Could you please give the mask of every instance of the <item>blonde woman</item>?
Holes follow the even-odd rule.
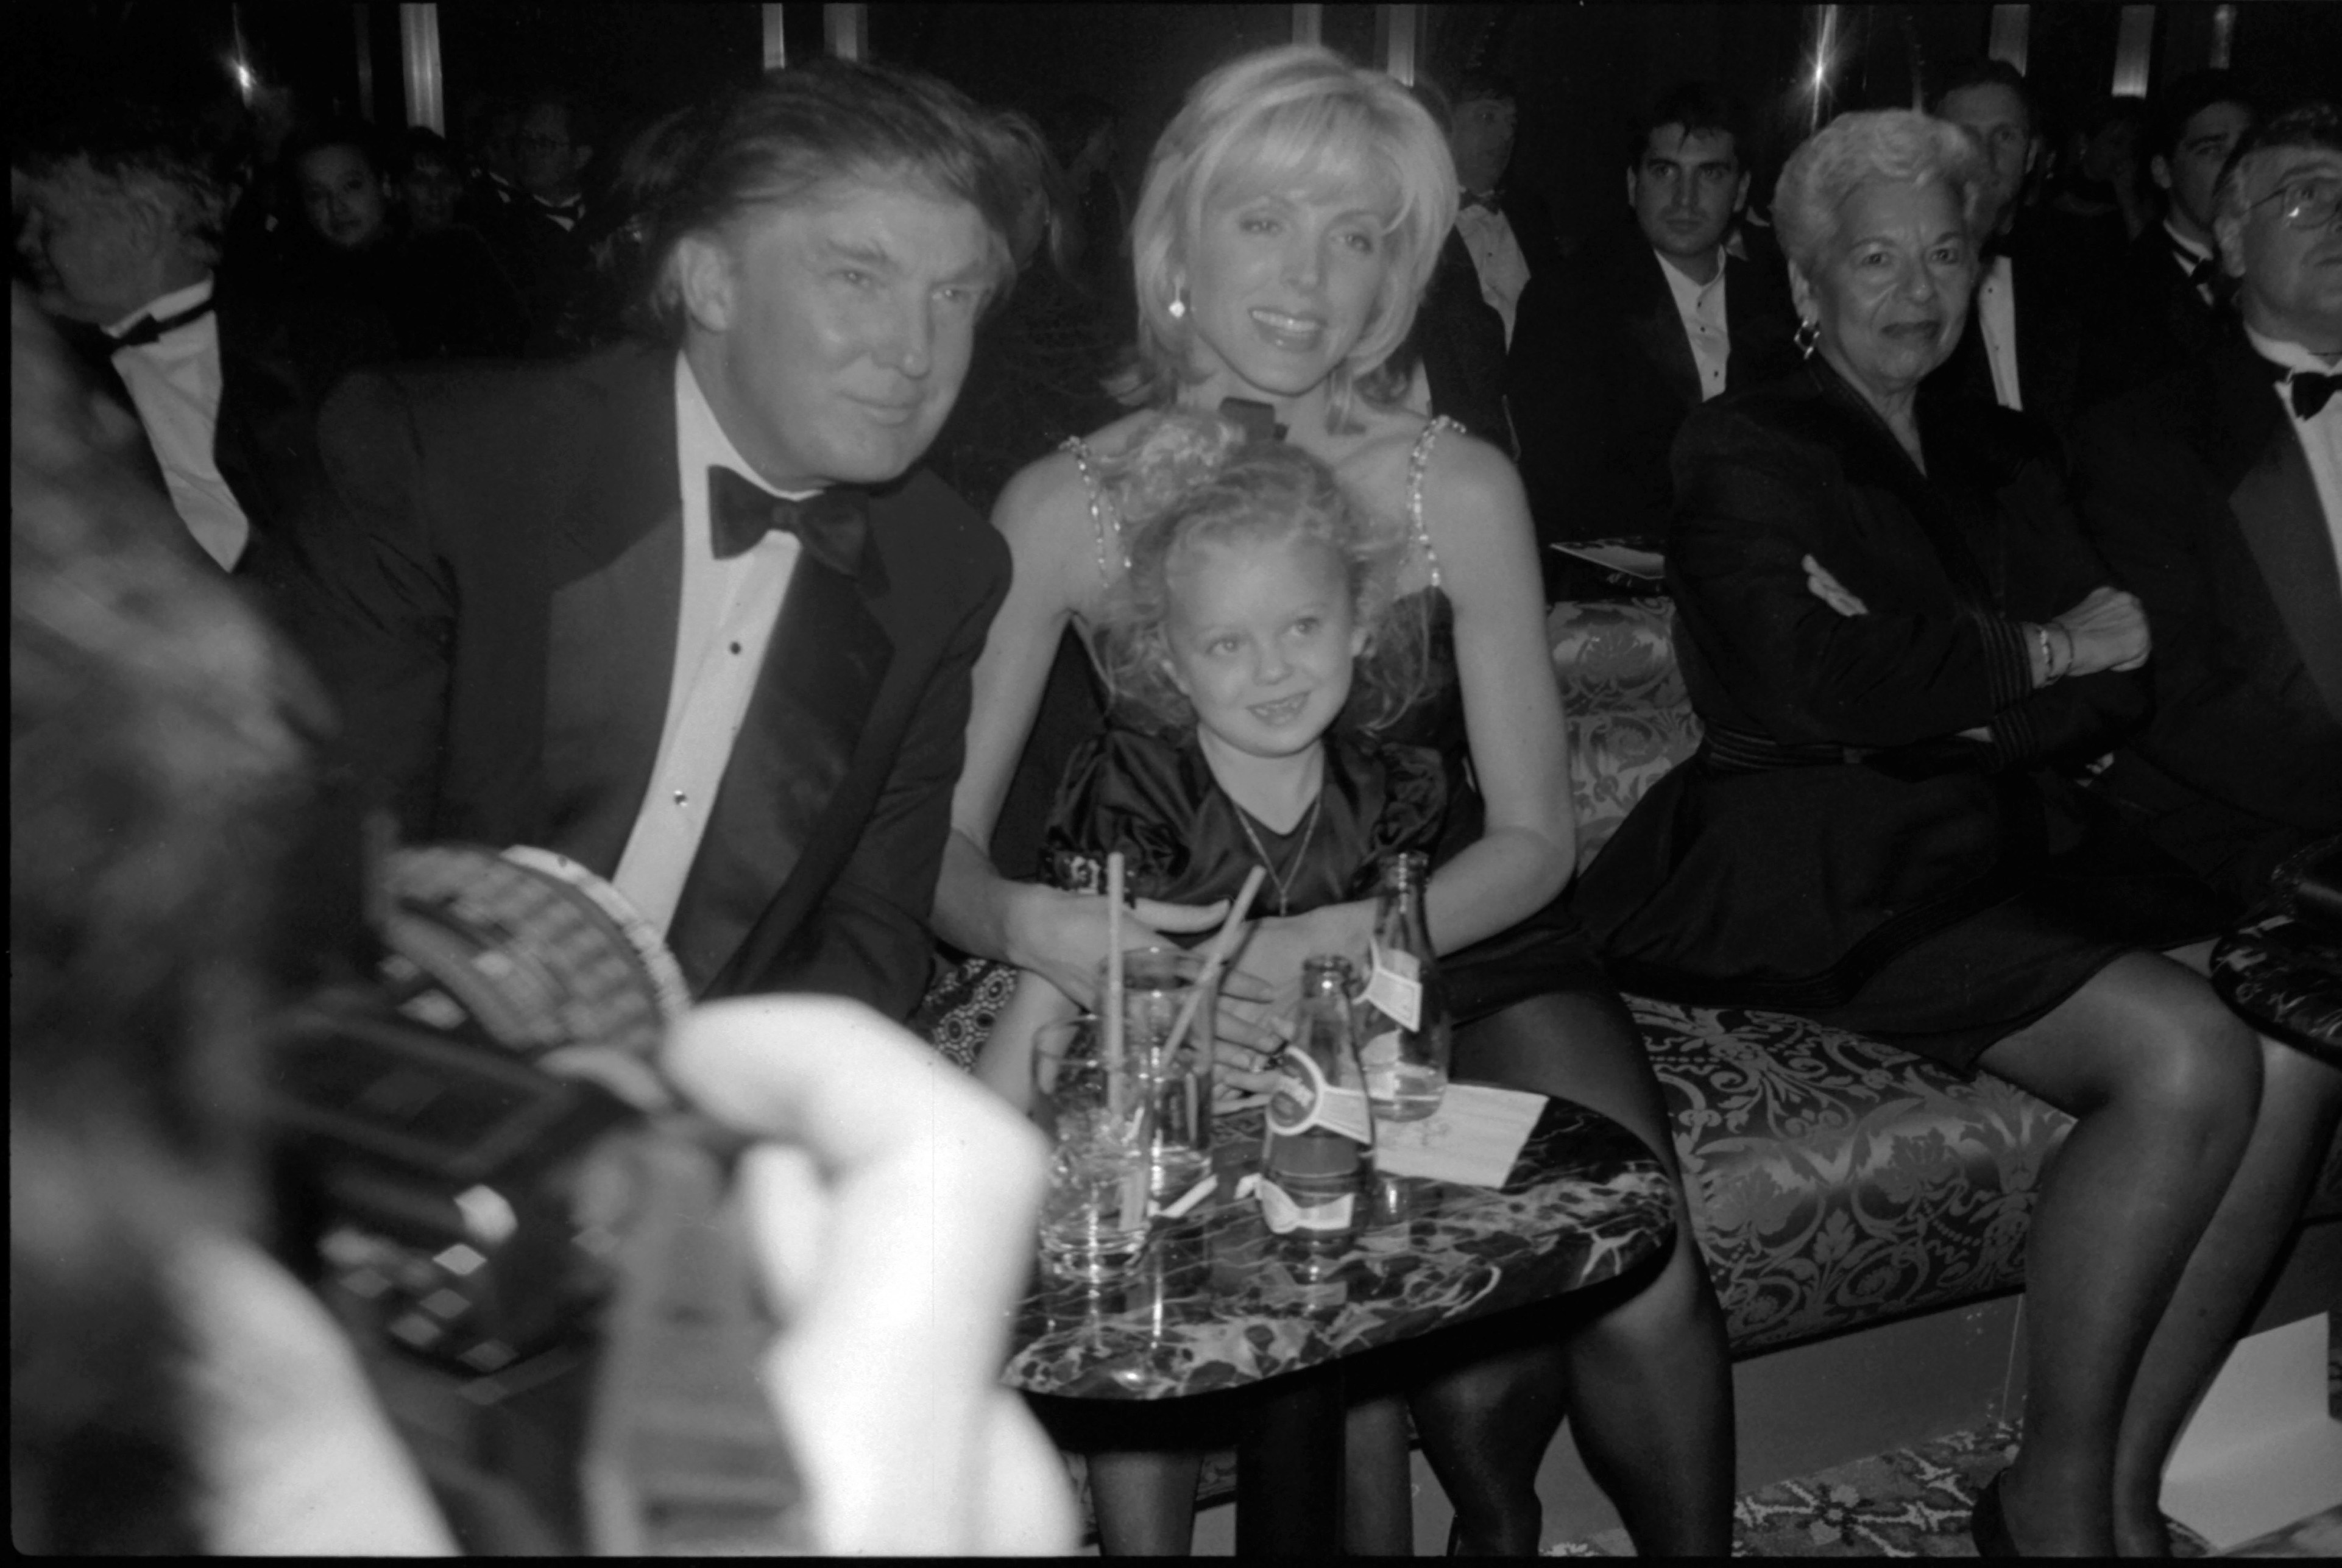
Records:
[[[1140,337],[1125,390],[1137,409],[1235,407],[1330,465],[1358,504],[1402,522],[1413,538],[1398,591],[1413,599],[1437,671],[1431,691],[1383,733],[1440,752],[1459,806],[1436,861],[1428,909],[1458,1015],[1455,1074],[1565,1096],[1618,1119],[1673,1166],[1666,1111],[1632,1023],[1557,898],[1575,864],[1564,724],[1544,638],[1540,577],[1520,484],[1507,459],[1455,426],[1406,412],[1387,361],[1406,335],[1457,204],[1452,162],[1435,122],[1401,86],[1322,49],[1293,46],[1238,59],[1201,81],[1156,147],[1133,231]],[[1456,1509],[1458,1550],[1526,1553],[1539,1544],[1536,1471],[1565,1413],[1643,1552],[1721,1553],[1728,1548],[1732,1413],[1723,1324],[1685,1218],[1664,1262],[1588,1303],[1520,1310],[1475,1330],[1468,1351],[1430,1340],[1404,1379],[1426,1451]],[[1065,628],[1088,635],[1126,562],[1120,520],[1099,475],[1146,415],[1141,411],[1028,468],[1009,484],[994,515],[1015,556],[1015,582],[974,674],[974,707],[936,912],[938,933],[968,952],[1016,964],[1085,998],[1106,945],[1103,900],[1003,877],[986,853]],[[1265,1086],[1270,1000],[1291,993],[1306,955],[1365,953],[1372,904],[1359,901],[1255,923],[1223,1026],[1221,1074],[1237,1086]],[[1185,1549],[1195,1456],[1134,1451],[1092,1456],[1106,1550]],[[1396,1402],[1353,1411],[1351,1549],[1406,1550],[1406,1484]],[[1123,940],[1210,928],[1225,910],[1140,902]]]

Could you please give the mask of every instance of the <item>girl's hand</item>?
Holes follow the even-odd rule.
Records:
[[[1253,1069],[1266,1090],[1271,1076],[1256,1068],[1280,1051],[1291,1032],[1291,1018],[1298,1001],[1303,961],[1313,956],[1334,954],[1362,966],[1368,951],[1374,904],[1363,902],[1327,906],[1303,915],[1266,918],[1253,923],[1244,934],[1236,963],[1223,979],[1218,1012],[1222,1074],[1242,1083],[1244,1069]]]
[[[1811,555],[1802,557],[1809,591],[1843,617],[1853,618],[1867,614],[1867,606],[1864,602],[1848,591]]]
[[[1018,909],[1007,958],[1020,967],[1037,973],[1087,1010],[1096,1010],[1098,972],[1107,950],[1107,903],[1103,895],[1073,894],[1027,884],[1019,890]],[[1215,930],[1228,910],[1226,899],[1206,906],[1177,905],[1140,898],[1126,910],[1120,922],[1119,942],[1125,949],[1156,944],[1168,934],[1185,934]]]

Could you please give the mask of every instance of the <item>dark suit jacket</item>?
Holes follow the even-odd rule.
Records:
[[[1476,265],[1458,227],[1449,229],[1406,344],[1394,355],[1393,364],[1404,370],[1420,359],[1428,383],[1433,413],[1458,420],[1472,434],[1510,454],[1516,450],[1515,434],[1506,406],[1506,342],[1502,316],[1482,294]],[[1531,278],[1559,269],[1566,254],[1547,203],[1526,186],[1501,184],[1496,199],[1518,245]]]
[[[2077,474],[2085,524],[2123,583],[2146,602],[2156,645],[2148,668],[2157,702],[2153,724],[2124,747],[2098,784],[2137,813],[2149,836],[2218,885],[2249,902],[2262,893],[2268,867],[2296,846],[2342,830],[2342,578],[2302,444],[2273,391],[2268,368],[2233,326],[2205,359],[2103,406],[2082,423]]]
[[[528,319],[525,351],[533,357],[551,357],[573,353],[587,345],[596,325],[586,318],[596,292],[591,245],[601,228],[602,215],[589,200],[586,215],[568,229],[544,215],[533,198],[520,193],[488,218],[482,229],[519,293]]]
[[[2227,312],[2207,303],[2173,259],[2176,249],[2163,223],[2153,224],[2130,244],[2106,286],[2093,298],[2084,299],[2075,397],[2076,414],[2086,414],[2099,404],[2136,389],[2181,365],[2199,362],[2229,330]]]
[[[1501,315],[1484,298],[1476,265],[1459,230],[1449,230],[1406,343],[1396,359],[1419,356],[1425,370],[1434,414],[1458,420],[1471,434],[1510,454],[1515,444],[1505,403],[1506,336]]]
[[[1918,413],[1929,471],[1923,475],[1858,395],[1817,358],[1777,385],[1711,403],[1686,423],[1676,450],[1678,519],[1667,555],[1683,671],[1692,704],[1709,732],[1702,752],[1656,784],[1581,879],[1574,898],[1623,986],[1658,994],[1804,1010],[1839,1005],[1892,954],[2022,888],[2047,850],[2037,764],[2087,760],[2147,712],[2143,679],[2109,671],[2033,691],[2022,622],[2049,619],[2109,577],[2075,528],[2051,444],[2030,421],[1992,406],[1923,394]],[[1811,554],[1867,607],[1864,616],[1842,617],[1810,593],[1801,560]],[[1770,765],[1734,765],[1732,737],[1775,754]],[[1990,744],[1958,738],[1961,731],[1987,724]]]
[[[671,353],[630,346],[561,365],[374,371],[355,375],[326,411],[321,434],[348,545],[308,585],[297,626],[342,704],[350,762],[392,786],[405,830],[417,837],[548,844],[606,876],[614,871],[652,773],[670,683],[681,569]],[[982,519],[921,470],[873,495],[869,551],[853,576],[801,555],[746,717],[667,936],[696,995],[796,990],[855,996],[901,1018],[920,997],[930,964],[929,914],[969,712],[969,674],[1008,579],[1006,547]]]
[[[1520,467],[1541,544],[1635,535],[1656,546],[1666,534],[1675,500],[1668,455],[1683,421],[1702,405],[1698,370],[1660,259],[1638,230],[1628,225],[1546,276],[1533,278],[1521,301],[1508,361],[1507,391],[1522,447]],[[1796,323],[1783,274],[1726,255],[1727,391],[1760,385],[1785,374],[1797,362],[1793,344]]]
[[[2079,339],[2076,302],[2060,292],[2061,272],[2034,233],[2019,230],[2002,247],[2011,261],[2012,313],[2016,330],[2019,392],[2025,414],[2040,420],[2062,438],[2069,433],[2073,413]],[[1944,364],[1927,379],[1929,390],[1963,395],[1987,403],[1998,403],[1975,302],[1960,340]]]
[[[388,325],[377,314],[280,290],[274,281],[243,283],[223,273],[215,281],[215,308],[220,349],[221,394],[213,443],[213,459],[253,530],[235,574],[275,590],[307,545],[306,532],[321,521],[324,476],[316,447],[315,415],[329,394],[352,366],[392,355]],[[136,409],[112,363],[112,344],[96,329],[65,325],[62,334],[89,365],[97,386],[136,416]],[[163,487],[162,467],[150,444],[136,454],[148,479]]]

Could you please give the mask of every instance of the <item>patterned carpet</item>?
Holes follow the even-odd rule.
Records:
[[[1967,1525],[1977,1488],[2006,1464],[2017,1446],[2017,1428],[2003,1423],[1882,1454],[1748,1493],[1735,1503],[1735,1557],[1965,1557],[1976,1555]],[[2324,1558],[2342,1557],[2342,1506],[2223,1553],[2227,1557]],[[1553,1548],[1548,1556],[1625,1556],[1633,1553],[1622,1529]],[[2207,1543],[2184,1526],[2174,1523],[2175,1555],[2207,1556]]]

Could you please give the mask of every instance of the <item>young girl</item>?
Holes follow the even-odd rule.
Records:
[[[1106,856],[1122,854],[1128,895],[1200,906],[1235,896],[1255,864],[1266,871],[1252,913],[1277,917],[1373,894],[1382,857],[1436,844],[1448,802],[1441,760],[1432,748],[1376,741],[1376,726],[1406,710],[1425,682],[1425,628],[1391,590],[1407,539],[1360,514],[1325,464],[1283,441],[1249,439],[1238,426],[1217,417],[1168,412],[1151,420],[1101,474],[1103,497],[1121,518],[1129,558],[1100,619],[1095,649],[1118,721],[1076,751],[1060,783],[1044,847],[1050,880],[1069,891],[1103,892]],[[1042,976],[1026,971],[976,1064],[978,1076],[1019,1104],[1026,1101],[1031,1039],[1042,1024],[1071,1015],[1075,1004]]]

